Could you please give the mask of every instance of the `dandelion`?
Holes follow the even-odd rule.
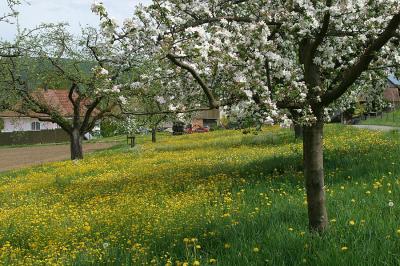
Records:
[[[342,247],[341,248],[342,251],[347,251],[348,249],[348,247],[346,246],[344,246]]]
[[[110,244],[108,242],[104,242],[106,243],[103,243],[103,248],[106,249],[108,248]]]
[[[201,246],[200,245],[196,245],[196,249],[201,249]]]
[[[389,207],[393,207],[394,206],[394,202],[393,201],[389,201],[388,205]]]
[[[257,253],[261,250],[257,247],[254,247],[253,250],[253,252]]]
[[[290,227],[290,228],[287,229],[290,231],[294,231],[294,229]]]
[[[91,230],[91,226],[89,224],[85,224],[83,228],[86,232],[89,232]]]
[[[224,246],[225,249],[228,249],[232,246],[228,243],[225,243]]]
[[[351,225],[355,225],[355,221],[354,220],[350,220],[349,223]]]
[[[209,260],[210,265],[211,264],[216,264],[217,260],[212,258]]]
[[[193,265],[195,266],[199,266],[200,264],[200,262],[196,260],[196,261],[193,262]]]

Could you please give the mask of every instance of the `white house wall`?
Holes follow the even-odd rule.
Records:
[[[0,132],[7,132],[28,131],[32,131],[32,122],[39,122],[40,124],[40,129],[43,130],[50,130],[60,128],[57,124],[49,122],[42,122],[37,119],[29,118],[9,118],[5,117],[7,118],[2,118],[4,122],[4,129]]]

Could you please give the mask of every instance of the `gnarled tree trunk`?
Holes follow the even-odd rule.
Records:
[[[152,142],[155,143],[156,143],[156,134],[157,132],[155,127],[153,127],[152,130]]]
[[[76,160],[83,159],[83,151],[82,147],[83,137],[81,134],[79,129],[74,129],[70,135],[70,146],[71,156],[71,160]]]
[[[308,208],[309,226],[311,231],[322,232],[328,228],[328,219],[325,204],[324,176],[323,159],[323,119],[319,118],[315,124],[308,126],[304,126],[303,130],[303,148],[304,170],[306,185]]]

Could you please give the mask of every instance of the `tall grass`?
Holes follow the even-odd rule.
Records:
[[[326,234],[319,236],[308,233],[306,204],[302,170],[301,143],[295,141],[290,131],[269,127],[257,135],[244,135],[236,130],[166,138],[156,145],[145,142],[135,149],[122,148],[95,154],[77,164],[70,162],[53,163],[38,168],[2,175],[0,182],[0,258],[4,264],[20,264],[127,265],[207,265],[213,264],[224,265],[400,265],[400,259],[400,152],[400,135],[394,132],[385,134],[337,126],[327,126],[325,141],[326,186],[330,228]]]

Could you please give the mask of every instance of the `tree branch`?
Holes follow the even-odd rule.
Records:
[[[171,110],[165,111],[147,112],[123,112],[122,114],[126,115],[145,116],[153,115],[168,114],[178,114],[191,113],[196,112],[213,110],[218,109],[218,107],[216,108],[209,107],[206,107],[202,108],[196,108],[184,110]]]
[[[91,117],[93,112],[100,103],[102,101],[103,97],[98,97],[89,105],[85,113],[85,116],[81,126],[81,131],[84,131],[88,125],[89,123],[90,117]]]
[[[361,75],[365,70],[367,70],[370,64],[374,59],[376,54],[392,37],[396,35],[396,32],[400,25],[400,12],[399,14],[394,15],[385,29],[367,48],[364,52],[359,58],[355,64],[349,67],[340,74],[343,78],[341,79],[341,83],[335,88],[326,92],[321,99],[321,105],[327,105],[331,103],[337,99],[346,92],[346,91]]]
[[[184,63],[179,61],[175,56],[169,53],[168,55],[167,53],[167,58],[176,65],[188,71],[198,83],[203,90],[207,97],[209,102],[210,107],[214,109],[220,107],[220,102],[216,100],[211,90],[207,85],[206,83],[200,76],[195,69],[187,64]]]
[[[310,60],[313,60],[315,56],[316,52],[318,48],[322,43],[328,32],[329,27],[330,23],[330,18],[331,18],[329,9],[327,10],[324,16],[321,29],[320,30],[316,37],[316,38],[311,47],[310,56]],[[326,3],[326,5],[328,8],[332,6],[332,0],[327,0]]]

